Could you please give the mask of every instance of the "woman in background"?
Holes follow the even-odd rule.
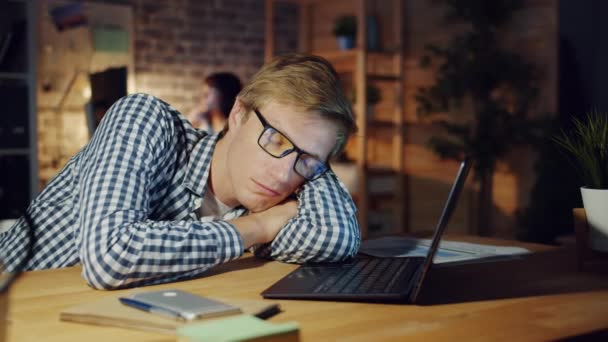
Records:
[[[188,118],[194,127],[206,131],[213,134],[222,130],[236,98],[242,87],[241,83],[238,77],[231,73],[226,72],[214,73],[206,77],[202,85],[200,102],[198,108],[191,112]]]

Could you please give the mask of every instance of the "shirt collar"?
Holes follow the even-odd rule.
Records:
[[[210,171],[211,161],[216,144],[220,136],[219,134],[214,134],[212,135],[205,135],[197,142],[195,144],[189,156],[186,172],[183,183],[185,187],[194,193],[197,197],[203,197],[207,184]]]

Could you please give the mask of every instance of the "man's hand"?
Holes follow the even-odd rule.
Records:
[[[262,243],[266,243],[272,241],[289,220],[297,214],[297,200],[288,200],[261,212],[254,213],[229,221],[230,223],[234,225],[241,235],[246,249],[255,244]]]
[[[252,215],[257,215],[261,226],[265,234],[262,238],[261,243],[269,242],[273,240],[281,229],[286,225],[289,220],[297,214],[297,201],[293,200],[289,200],[263,211]]]

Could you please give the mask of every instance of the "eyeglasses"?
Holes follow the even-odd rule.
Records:
[[[297,155],[293,168],[295,172],[307,180],[313,180],[323,175],[329,168],[326,162],[322,161],[308,153],[300,149],[283,134],[269,124],[257,109],[254,109],[255,114],[262,124],[264,128],[258,139],[258,145],[266,152],[270,155],[276,158],[282,158],[296,151]]]

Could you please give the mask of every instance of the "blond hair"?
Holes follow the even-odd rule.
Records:
[[[336,155],[342,151],[350,135],[356,131],[356,125],[351,105],[345,96],[340,86],[337,73],[328,61],[317,56],[292,53],[276,57],[265,65],[254,75],[252,79],[239,93],[238,98],[248,114],[253,109],[259,109],[270,101],[275,101],[285,105],[289,105],[305,111],[317,113],[336,124],[338,128],[335,148],[330,152],[330,157]]]

